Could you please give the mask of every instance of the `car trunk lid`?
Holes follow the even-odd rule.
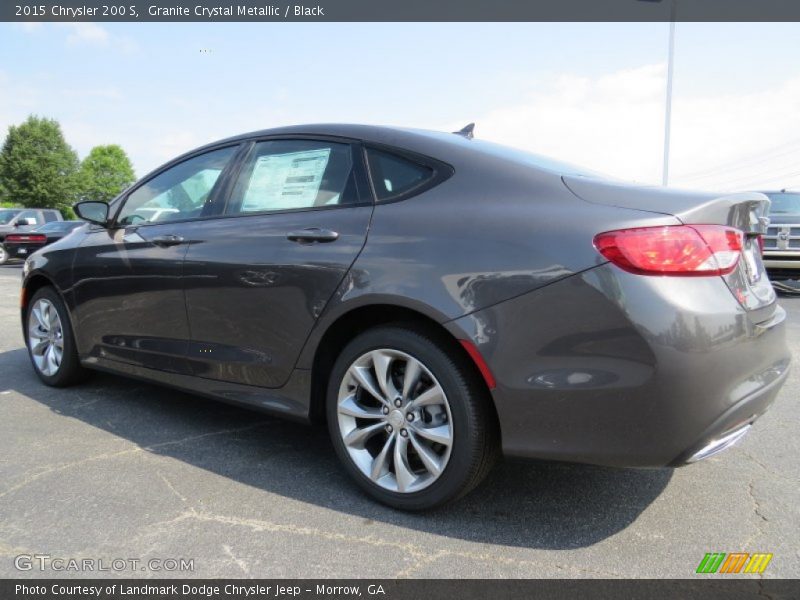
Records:
[[[674,216],[686,225],[727,225],[745,233],[743,253],[735,270],[722,277],[738,301],[751,315],[756,322],[766,321],[773,317],[776,296],[767,276],[762,259],[758,237],[766,233],[770,201],[764,194],[753,192],[726,194],[721,195],[707,192],[697,192],[622,183],[580,176],[563,176],[563,183],[576,195],[587,202]]]

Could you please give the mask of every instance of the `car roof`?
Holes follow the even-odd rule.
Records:
[[[310,136],[329,137],[363,141],[364,143],[395,148],[431,157],[455,166],[470,166],[475,160],[488,161],[514,162],[521,166],[534,168],[555,174],[590,175],[600,175],[589,170],[524,151],[455,133],[410,128],[373,125],[332,123],[295,125],[249,132],[213,142],[177,157],[158,169],[179,162],[192,155],[221,146],[253,139],[275,136]]]

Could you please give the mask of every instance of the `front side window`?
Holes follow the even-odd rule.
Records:
[[[210,196],[220,175],[235,153],[237,147],[228,147],[194,157],[180,163],[155,176],[130,194],[121,209],[117,219],[117,225],[123,226],[199,217],[206,202]]]
[[[372,148],[367,148],[367,158],[375,192],[378,201],[385,201],[393,199],[412,191],[431,180],[434,176],[434,171],[431,167],[423,165],[396,154]]]
[[[56,213],[53,211],[44,211],[44,217],[45,223],[55,222],[58,221],[58,217]]]
[[[351,146],[347,144],[307,140],[270,140],[257,143],[246,160],[228,204],[226,214],[237,214],[330,207],[357,203]]]

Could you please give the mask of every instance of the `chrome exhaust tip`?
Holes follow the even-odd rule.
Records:
[[[749,423],[726,433],[722,436],[711,441],[685,461],[687,464],[697,462],[715,455],[732,446],[745,436],[753,424]]]

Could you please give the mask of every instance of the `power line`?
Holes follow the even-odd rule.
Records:
[[[695,172],[684,175],[680,179],[686,181],[705,179],[719,175],[730,171],[739,170],[744,167],[759,165],[785,156],[800,152],[800,139],[791,142],[777,146],[771,150],[746,157],[713,168]],[[790,145],[794,145],[797,147],[781,152],[777,152]],[[752,158],[758,158],[754,162]]]

